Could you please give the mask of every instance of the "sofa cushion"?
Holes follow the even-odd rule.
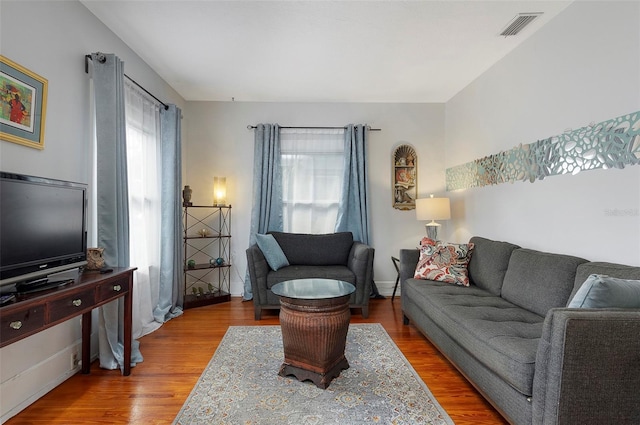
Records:
[[[265,235],[261,234],[256,234],[256,241],[266,260],[272,270],[276,271],[281,268],[290,265],[286,257],[273,235],[269,234]]]
[[[599,274],[622,279],[627,279],[640,280],[640,267],[636,267],[632,266],[606,262],[588,262],[578,266],[573,291],[570,298],[571,300],[575,294],[590,275],[595,274]]]
[[[334,266],[318,266],[296,265],[291,265],[269,273],[267,276],[267,288],[270,288],[277,283],[288,280],[312,278],[322,278],[339,280],[351,283],[356,285],[356,277],[352,271],[345,266],[338,265]]]
[[[538,342],[542,332],[543,317],[519,307],[485,290],[474,286],[464,287],[437,282],[407,279],[403,287],[402,297],[409,297],[429,314],[429,318],[470,354],[521,393],[528,396],[532,395],[533,379]]]
[[[640,308],[640,280],[630,280],[614,278],[602,275],[591,274],[570,301],[567,307],[572,308],[623,308],[636,309]]]
[[[545,316],[549,309],[556,307],[562,307],[566,305],[573,288],[577,267],[588,260],[572,256],[548,253],[522,248],[518,248],[512,252],[502,288],[501,296],[508,301],[533,312],[541,316]]]
[[[468,266],[470,282],[478,287],[486,290],[495,295],[500,295],[505,275],[511,254],[518,246],[507,242],[495,241],[480,237],[471,237],[470,242],[474,244],[474,251]]]
[[[274,237],[282,249],[290,265],[311,265],[315,266],[338,265],[347,265],[348,258],[353,242],[353,236],[351,232],[341,232],[329,234],[302,234],[279,232],[270,232]]]
[[[468,244],[457,244],[438,242],[434,245],[433,243],[422,244],[420,251],[420,258],[417,265],[414,277],[417,279],[425,279],[455,284],[465,286],[469,286],[469,280],[467,268],[469,260],[472,255],[474,245],[472,243]]]

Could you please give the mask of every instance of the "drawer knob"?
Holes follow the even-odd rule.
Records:
[[[114,291],[118,292],[122,290],[122,289],[121,285],[114,285],[113,288]]]
[[[20,321],[13,321],[15,322],[11,322],[9,326],[13,329],[15,330],[19,330],[22,326],[22,322]]]
[[[82,304],[82,300],[80,299],[76,299],[72,301],[72,305],[77,307],[81,305]]]

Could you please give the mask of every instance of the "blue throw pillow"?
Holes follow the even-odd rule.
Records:
[[[275,238],[270,234],[256,234],[256,238],[257,244],[265,257],[266,260],[270,267],[275,271],[281,268],[289,265],[287,258]]]
[[[592,274],[586,280],[579,289],[570,302],[567,307],[572,308],[629,308],[631,309],[640,308],[640,280],[628,280],[615,278],[603,275]]]

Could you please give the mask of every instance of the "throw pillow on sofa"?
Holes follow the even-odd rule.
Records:
[[[289,266],[288,260],[280,246],[273,236],[270,234],[256,234],[256,242],[264,256],[271,269],[275,271],[283,267]]]
[[[578,290],[567,306],[569,308],[640,308],[640,280],[628,280],[615,278],[604,275],[593,274],[589,276]]]
[[[427,238],[423,238],[421,242],[420,256],[414,276],[415,279],[422,279],[438,281],[455,284],[463,286],[469,286],[468,265],[472,254],[474,243],[462,244],[457,244],[437,242]]]

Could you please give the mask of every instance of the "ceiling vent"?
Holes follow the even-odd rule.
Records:
[[[542,15],[542,11],[537,13],[522,13],[517,15],[503,30],[499,35],[505,37],[510,36],[514,36],[521,32],[525,27],[538,17]]]

